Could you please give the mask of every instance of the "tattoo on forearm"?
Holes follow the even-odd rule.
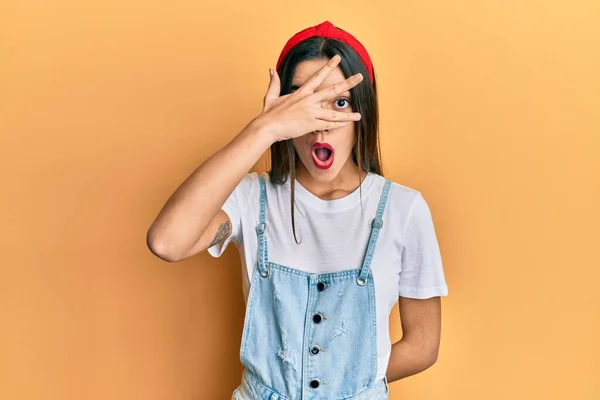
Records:
[[[228,221],[219,226],[218,230],[209,246],[208,245],[209,248],[224,240],[230,235],[231,231],[231,223]]]

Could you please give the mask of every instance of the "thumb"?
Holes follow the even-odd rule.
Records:
[[[276,70],[270,68],[270,81],[269,86],[264,98],[264,110],[268,109],[275,99],[276,100],[280,95],[280,81]]]

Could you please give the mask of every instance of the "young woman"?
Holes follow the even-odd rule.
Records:
[[[240,354],[245,368],[241,384],[233,394],[233,399],[387,399],[388,383],[423,371],[436,361],[440,339],[440,297],[448,293],[429,207],[418,191],[383,179],[379,152],[377,91],[373,66],[365,48],[350,34],[326,22],[299,32],[287,42],[271,75],[262,113],[249,123],[230,143],[203,163],[172,195],[148,231],[148,245],[152,252],[166,261],[180,261],[206,250],[218,258],[232,240],[240,250],[247,307]],[[391,346],[388,323],[391,308],[399,301],[404,337]],[[271,154],[271,168],[268,174],[247,173],[269,147]]]

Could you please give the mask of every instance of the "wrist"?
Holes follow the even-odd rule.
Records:
[[[277,136],[272,124],[265,118],[261,115],[254,119],[248,124],[244,130],[244,134],[249,136],[261,143],[264,144],[265,148],[269,148],[272,144],[280,140]]]

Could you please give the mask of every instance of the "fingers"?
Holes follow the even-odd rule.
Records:
[[[339,83],[333,85],[327,88],[322,89],[315,93],[319,101],[329,100],[333,100],[339,96],[343,93],[353,88],[363,81],[363,75],[359,73],[354,75]]]
[[[264,98],[263,104],[263,108],[265,109],[269,108],[270,104],[279,97],[281,84],[276,70],[270,68],[270,81],[269,86]]]
[[[362,115],[359,113],[339,112],[330,110],[320,109],[315,111],[315,115],[314,115],[317,119],[314,120],[314,131],[327,130],[331,130],[343,127],[360,120]]]
[[[351,123],[350,122],[344,121],[333,121],[315,120],[314,128],[313,126],[311,130],[312,131],[318,131],[333,130],[339,128],[341,128],[346,126]]]
[[[327,63],[310,78],[306,81],[298,91],[306,93],[313,93],[331,73],[338,65],[342,58],[338,55],[333,56]]]
[[[342,112],[319,108],[315,110],[315,117],[320,120],[332,122],[348,122],[359,121],[361,118],[361,114],[357,112],[352,113],[350,112]]]

